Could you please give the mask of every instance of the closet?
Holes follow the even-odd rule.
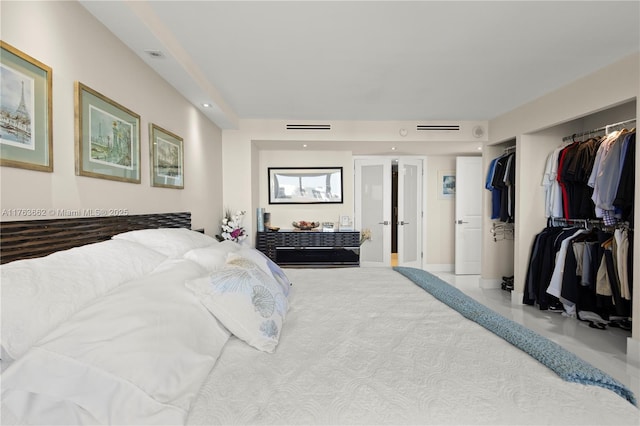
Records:
[[[586,321],[593,327],[604,329],[607,325],[631,331],[633,280],[633,218],[635,182],[635,118],[564,136],[561,144],[549,152],[542,177],[542,185],[544,192],[544,210],[548,224],[533,238],[525,280],[522,303],[536,306],[540,309],[560,312],[565,316]]]
[[[583,142],[592,137],[603,137],[607,132],[607,126],[631,119],[639,119],[637,101],[640,94],[638,83],[638,55],[634,55],[587,76],[524,105],[489,122],[489,140],[483,148],[484,172],[488,171],[490,161],[504,153],[504,148],[516,145],[516,198],[513,240],[500,239],[491,231],[495,223],[503,223],[491,219],[491,200],[489,191],[484,190],[483,215],[483,265],[480,286],[486,288],[500,288],[500,276],[514,274],[514,289],[510,293],[511,302],[523,310],[537,309],[536,307],[523,305],[526,290],[525,283],[529,272],[532,250],[539,234],[546,228],[554,225],[562,227],[568,226],[584,228],[590,235],[580,235],[589,244],[599,230],[616,232],[616,228],[604,223],[606,216],[586,215],[578,212],[579,218],[556,213],[548,214],[547,193],[544,178],[549,156],[556,148],[570,146],[574,141]],[[632,359],[640,361],[640,327],[636,326],[629,337],[625,331],[627,354]],[[631,316],[637,319],[640,314],[640,292],[634,291]],[[560,317],[555,321],[564,323],[569,328],[583,328],[585,324],[574,319]],[[640,248],[640,244],[632,238],[635,224],[629,223],[628,231],[631,235],[629,247],[637,253]],[[640,266],[637,261],[628,267],[639,277]],[[634,128],[638,124],[627,124],[620,127]],[[545,318],[553,314],[543,311],[541,316]],[[505,253],[506,246],[511,246],[511,253]],[[637,221],[639,215],[637,211],[633,214]],[[560,219],[569,221],[561,224]],[[591,133],[602,128],[606,130]]]
[[[491,160],[486,179],[485,188],[491,192],[491,219],[504,223],[513,223],[515,216],[515,170],[516,166],[515,155],[515,146],[506,147],[503,154]]]
[[[499,155],[495,155],[490,161],[487,170],[484,188],[490,192],[490,217],[492,222],[490,231],[495,245],[492,249],[513,250],[514,229],[516,202],[516,143],[513,139],[493,149],[501,151]],[[502,272],[500,285],[503,290],[512,291],[514,287],[514,280],[513,269]],[[506,255],[504,259],[510,259]],[[514,262],[511,257],[511,264]]]

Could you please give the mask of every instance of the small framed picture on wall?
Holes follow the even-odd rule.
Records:
[[[151,186],[179,189],[184,189],[184,178],[183,139],[180,137],[162,128],[155,124],[151,123],[149,131],[150,139]]]
[[[456,185],[456,180],[455,171],[438,171],[437,190],[439,199],[453,199],[455,196]]]

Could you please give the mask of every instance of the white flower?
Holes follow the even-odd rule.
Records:
[[[225,212],[225,216],[222,220],[221,233],[222,238],[236,242],[240,242],[246,238],[247,236],[243,227],[242,226],[242,221],[245,211],[238,211],[232,215],[229,209]]]

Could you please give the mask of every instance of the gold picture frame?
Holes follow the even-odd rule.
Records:
[[[183,139],[173,133],[166,130],[155,124],[150,123],[149,127],[150,143],[150,157],[151,185],[155,187],[160,187],[178,189],[184,189],[184,154]]]
[[[132,111],[98,92],[79,82],[75,82],[74,86],[75,94],[75,151],[76,175],[133,183],[141,183],[140,162],[140,116]]]
[[[53,172],[52,100],[52,68],[5,42],[0,40],[0,82],[1,86],[0,109],[0,166],[6,166],[48,172]]]

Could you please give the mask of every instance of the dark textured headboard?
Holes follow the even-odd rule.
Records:
[[[54,252],[110,239],[113,235],[127,231],[152,228],[191,228],[191,213],[186,212],[168,213],[133,215],[35,220],[0,222],[0,263],[6,263],[15,260],[45,256]]]

